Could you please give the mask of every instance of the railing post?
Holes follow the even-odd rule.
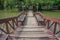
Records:
[[[59,31],[60,29],[60,23],[58,23],[59,27]]]
[[[57,23],[55,21],[53,33],[55,36],[56,33],[56,29]]]
[[[12,23],[14,30],[15,28],[14,23],[14,19],[12,19]]]
[[[46,28],[47,30],[49,26],[49,22],[51,21],[47,20],[46,21]]]
[[[16,24],[18,28],[18,16],[16,19]]]
[[[15,29],[13,20],[12,19],[12,24],[14,29]]]
[[[10,32],[8,25],[8,23],[4,23],[6,24],[6,29],[8,35]]]

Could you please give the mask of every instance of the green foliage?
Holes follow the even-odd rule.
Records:
[[[57,11],[41,11],[43,12],[45,16],[47,16],[51,18],[58,18],[59,20],[60,16],[60,10],[55,10]]]
[[[60,6],[60,0],[0,0],[0,5],[1,7],[0,8],[13,8],[17,6],[17,5],[19,6],[23,5],[22,4],[23,1],[25,6],[32,5],[36,5],[36,3],[37,3],[42,6],[48,6],[49,7],[55,5]]]
[[[4,0],[0,0],[0,9],[3,9],[4,7],[4,6],[3,3],[4,5]]]
[[[20,13],[17,9],[13,9],[11,10],[0,10],[0,19],[7,18],[18,16]]]

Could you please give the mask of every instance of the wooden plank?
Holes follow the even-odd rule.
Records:
[[[0,38],[0,40],[6,40],[6,39],[8,36],[9,35],[3,34]]]

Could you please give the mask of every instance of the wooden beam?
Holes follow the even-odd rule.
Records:
[[[55,35],[56,34],[56,30],[57,24],[55,21],[53,33]]]
[[[10,32],[9,28],[8,23],[4,23],[6,24],[6,29],[8,35]]]

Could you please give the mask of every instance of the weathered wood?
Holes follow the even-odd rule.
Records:
[[[6,24],[6,30],[7,32],[5,32],[4,30],[1,29],[2,31],[5,32],[6,34],[9,34],[9,35],[6,40],[9,40],[10,39],[10,37],[13,38],[11,40],[18,40],[19,37],[19,40],[20,40],[20,38],[24,39],[24,38],[27,38],[25,40],[28,40],[28,38],[34,38],[35,39],[35,38],[39,38],[35,40],[39,40],[40,38],[51,38],[52,40],[56,40],[57,37],[55,35],[56,34],[56,28],[57,26],[56,26],[59,23],[60,24],[60,19],[51,18],[47,17],[40,13],[40,14],[38,13],[37,14],[35,13],[36,15],[39,15],[43,19],[43,22],[42,23],[44,22],[46,25],[45,25],[42,27],[42,25],[38,26],[38,22],[40,22],[41,23],[40,21],[42,21],[42,20],[39,21],[38,19],[35,18],[35,16],[33,15],[33,12],[31,11],[28,12],[28,14],[25,13],[22,13],[22,14],[16,17],[8,18],[7,19],[2,19],[0,20],[0,24],[5,23]],[[51,25],[53,25],[54,22],[54,28],[53,31],[51,31],[48,28],[50,26],[50,22],[53,21],[53,23]],[[26,21],[26,25],[25,26],[19,26],[18,24],[19,24],[20,21],[23,24],[25,22],[25,20],[28,20]],[[15,30],[10,34],[10,29],[9,29],[9,25],[13,29]],[[21,15],[23,16],[22,19],[21,19]],[[27,19],[26,19],[26,16],[27,16]],[[10,23],[10,21],[13,21]],[[30,40],[33,40],[33,39],[30,39]],[[17,27],[14,26],[16,25]],[[12,25],[11,24],[12,23]],[[45,28],[45,27],[47,27]],[[4,38],[2,37],[2,38]],[[46,39],[46,40],[48,40]],[[21,19],[21,20],[20,19]],[[37,22],[38,21],[38,22]],[[17,28],[18,27],[18,28]]]
[[[14,27],[14,23],[12,26],[8,21],[8,24],[12,27],[10,28],[15,29]]]
[[[0,19],[0,24],[6,23],[4,24],[6,24],[6,29],[7,33],[10,33],[9,26],[13,29],[15,29],[15,24],[18,28],[18,22],[19,24],[18,18],[22,15],[26,15],[26,13],[25,12],[21,12],[20,15],[19,15],[15,17],[8,18],[2,19]],[[6,33],[2,28],[1,30]],[[13,21],[11,23],[8,21]],[[25,18],[25,17],[24,16],[24,18]],[[23,21],[24,21],[24,20],[23,19]],[[9,25],[8,26],[8,24],[9,24]],[[11,24],[12,24],[12,25],[11,26]]]
[[[8,28],[8,23],[4,23],[6,24],[6,30],[8,34],[10,33],[9,26]]]
[[[38,38],[38,40],[41,38],[45,38],[48,37],[49,38],[53,36],[47,33],[45,28],[40,26],[38,26],[37,22],[34,16],[33,17],[33,13],[31,11],[28,13],[26,25],[25,26],[21,26],[23,27],[25,27],[21,30],[20,31],[21,27],[18,28],[17,29],[14,33],[15,34],[10,34],[11,37],[15,37],[12,39],[16,38],[16,40],[18,40],[19,37],[19,40],[21,39],[21,38],[25,40],[30,40],[27,38],[34,38],[34,39],[37,38]],[[33,39],[29,39],[32,40],[33,40]],[[27,39],[24,39],[25,38]],[[46,38],[46,40],[47,40],[47,39]]]
[[[56,29],[57,23],[55,23],[53,32],[54,36],[56,33]]]
[[[7,34],[7,32],[1,28],[0,29],[1,31]]]
[[[47,28],[50,29],[51,27],[54,23],[54,22]]]
[[[51,27],[53,25],[54,29],[53,30],[52,32],[51,30],[51,34],[55,36],[56,35],[56,31],[57,25],[56,27],[57,23],[59,25],[60,23],[60,19],[47,17],[48,16],[43,16],[45,15],[40,12],[36,12],[38,13],[34,13],[40,16],[45,20],[46,28],[47,29]],[[54,22],[50,25],[48,21],[47,23],[48,19],[51,23],[52,20]],[[59,27],[60,29],[60,26],[57,27]],[[54,25],[52,24],[56,24]]]
[[[1,35],[0,40],[7,40],[5,39],[9,36],[5,34],[1,34],[2,36]]]

